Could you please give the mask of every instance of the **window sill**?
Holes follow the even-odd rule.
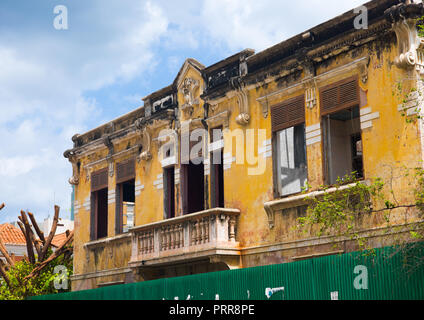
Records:
[[[107,246],[109,243],[114,242],[121,240],[126,240],[132,237],[130,233],[125,233],[127,234],[121,234],[113,237],[105,238],[88,242],[84,244],[84,248],[87,249],[92,249],[98,247]]]
[[[298,207],[305,205],[305,199],[312,197],[318,197],[323,195],[327,193],[333,193],[339,190],[345,190],[354,187],[357,183],[353,183],[337,187],[331,187],[323,192],[323,190],[315,191],[303,194],[299,194],[282,198],[280,199],[267,202],[264,203],[264,208],[266,212],[268,217],[268,221],[270,229],[273,229],[275,224],[275,213],[279,212],[285,209],[293,208]],[[359,183],[369,184],[369,180],[363,180]]]

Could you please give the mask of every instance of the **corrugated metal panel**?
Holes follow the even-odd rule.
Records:
[[[215,300],[218,294],[220,300],[267,300],[265,293],[266,288],[275,288],[284,287],[284,290],[277,291],[268,299],[273,300],[331,300],[331,294],[336,292],[339,300],[365,300],[424,299],[424,243],[418,243],[401,250],[393,247],[378,249],[375,256],[365,256],[361,253],[353,253],[307,260],[292,263],[203,274],[107,287],[91,290],[31,298],[40,300],[57,299],[87,300],[96,299],[154,300],[188,300]],[[358,290],[354,285],[355,278],[362,274],[353,272],[357,266],[363,266],[368,273],[368,289]]]

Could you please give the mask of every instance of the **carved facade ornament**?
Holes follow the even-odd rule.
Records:
[[[229,128],[229,120],[231,112],[228,110],[226,110],[213,116],[207,118],[206,121],[207,125],[211,128],[215,128],[221,126],[223,127],[223,129]]]
[[[263,98],[265,99],[257,100],[260,102],[262,109],[261,107],[262,111],[262,114],[265,119],[268,117],[269,111],[269,102],[267,97]]]
[[[317,104],[317,94],[316,83],[315,79],[310,79],[306,81],[304,81],[305,95],[305,103],[307,108],[309,109],[313,109]]]
[[[180,89],[180,91],[183,95],[184,100],[184,104],[181,106],[181,110],[186,113],[187,116],[190,117],[193,115],[194,110],[194,106],[199,104],[199,99],[195,97],[195,92],[199,87],[199,81],[196,80],[192,78],[185,78]]]
[[[396,35],[398,48],[398,55],[395,59],[395,63],[399,68],[410,69],[414,68],[422,74],[424,74],[424,63],[423,59],[424,55],[424,39],[418,36],[417,22],[418,20],[415,16],[419,16],[419,12],[414,16],[408,18],[408,12],[413,9],[422,10],[423,9],[422,4],[407,2],[407,3],[394,6],[386,11],[386,18],[392,23],[392,27]]]
[[[370,57],[369,56],[367,60],[363,62],[358,64],[358,69],[360,78],[363,84],[366,84],[368,80],[368,69],[370,61]]]
[[[68,156],[68,160],[70,161],[72,165],[72,169],[73,173],[71,178],[67,181],[72,185],[78,185],[80,180],[80,164],[78,161],[77,157],[72,153],[71,153],[66,156]]]
[[[109,172],[109,176],[112,177],[113,177],[114,173],[113,156],[114,152],[114,148],[112,140],[110,136],[108,135],[107,135],[103,137],[103,141],[104,145],[108,148],[109,152],[106,158],[106,159],[108,162]]]
[[[249,123],[250,119],[249,107],[248,100],[247,90],[241,80],[241,78],[237,77],[239,78],[235,78],[231,79],[231,84],[235,92],[236,97],[239,111],[239,115],[236,118],[236,122],[240,125],[246,125]]]
[[[141,152],[138,157],[138,161],[142,160],[145,161],[149,161],[152,159],[151,148],[151,136],[149,132],[145,122],[144,123],[143,119],[137,119],[135,123],[136,128],[138,133],[141,137],[142,143],[142,148]]]

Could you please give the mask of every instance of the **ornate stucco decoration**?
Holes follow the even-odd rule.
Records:
[[[69,162],[71,162],[72,166],[72,169],[73,173],[71,178],[69,178],[68,182],[72,185],[78,185],[80,180],[80,167],[79,162],[74,152],[70,151],[65,153],[65,157],[68,158]]]
[[[358,63],[358,73],[361,80],[363,84],[366,84],[368,80],[368,68],[371,60],[369,55],[367,58],[362,61]]]
[[[206,124],[207,122],[208,127],[212,128],[216,127],[221,126],[224,128],[222,129],[227,129],[229,126],[229,120],[231,112],[229,110],[225,110],[225,111],[219,113],[215,115],[211,116],[206,119]]]
[[[236,117],[236,122],[240,125],[246,125],[249,123],[250,119],[249,107],[248,100],[247,90],[240,77],[235,78],[231,79],[231,84],[235,92],[236,97],[239,111],[239,113]]]
[[[107,162],[108,162],[109,172],[109,176],[112,177],[113,177],[114,173],[114,167],[113,160],[114,148],[112,140],[110,136],[108,135],[107,135],[103,137],[103,141],[104,145],[108,148],[109,152],[106,158]]]
[[[417,21],[416,15],[422,14],[423,9],[422,4],[408,2],[405,4],[400,4],[389,9],[385,13],[388,20],[392,23],[392,27],[396,35],[398,46],[398,55],[395,59],[395,63],[399,68],[410,69],[414,68],[422,74],[424,73],[424,63],[423,59],[424,47],[424,39],[418,36]],[[417,10],[417,12],[409,13],[413,10]]]
[[[268,117],[269,111],[269,102],[266,96],[265,99],[259,100],[260,103],[262,108],[262,114],[265,119]]]
[[[151,136],[149,131],[143,119],[137,119],[135,123],[136,128],[138,133],[141,137],[142,141],[142,151],[139,155],[138,157],[138,161],[142,160],[145,161],[149,161],[152,159],[151,148]]]
[[[310,79],[306,81],[304,81],[305,95],[305,99],[306,107],[309,109],[313,109],[317,104],[317,95],[316,82],[314,79]]]
[[[196,80],[192,78],[185,78],[180,89],[180,91],[183,95],[184,100],[184,104],[181,107],[182,111],[185,112],[188,117],[191,117],[194,111],[194,106],[199,104],[199,99],[195,97],[195,92],[199,87],[199,81]]]

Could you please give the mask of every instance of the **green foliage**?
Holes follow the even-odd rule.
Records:
[[[308,205],[306,215],[297,219],[297,228],[305,233],[311,232],[319,236],[330,236],[335,237],[346,236],[356,240],[361,247],[365,246],[365,241],[358,232],[357,221],[360,214],[373,211],[372,197],[381,198],[384,185],[380,179],[376,179],[370,186],[358,180],[355,173],[338,179],[335,185],[331,186],[322,186],[323,194],[319,196],[313,196],[306,198]],[[329,192],[330,188],[335,188]]]
[[[67,278],[69,279],[72,274],[73,267],[72,266],[72,258],[65,259],[63,255],[61,255],[50,263],[42,270],[38,276],[25,281],[24,278],[29,275],[35,266],[25,260],[18,262],[11,268],[7,271],[10,283],[10,288],[3,279],[0,278],[0,300],[22,300],[30,296],[50,294],[58,293],[59,291],[54,286],[55,279],[61,275],[59,274],[55,274],[53,269],[57,266],[62,265],[67,268]],[[69,291],[71,285],[68,285],[68,290],[61,290],[60,292]],[[51,249],[49,249],[49,254],[51,254]]]
[[[424,218],[424,169],[420,168],[414,168],[415,176],[414,174],[415,187],[414,191],[415,199],[415,203],[409,204],[399,204],[390,185],[388,186],[389,192],[384,193],[385,185],[381,178],[374,178],[371,182],[367,184],[363,181],[359,181],[354,173],[338,179],[336,184],[332,186],[324,186],[320,189],[324,191],[323,195],[306,197],[307,205],[306,215],[297,219],[297,224],[296,228],[304,233],[312,233],[318,237],[325,236],[329,236],[335,238],[347,238],[355,241],[360,250],[364,250],[368,252],[372,252],[372,248],[368,246],[366,238],[361,231],[361,218],[368,214],[377,214],[387,223],[388,231],[391,227],[391,211],[398,208],[416,208],[420,218]],[[424,226],[422,222],[411,223],[410,234],[411,238],[416,240],[424,238],[423,228]],[[405,168],[404,178],[410,175],[409,170]],[[402,239],[399,244],[406,243],[406,240]],[[386,197],[387,194],[391,195],[392,200]]]

